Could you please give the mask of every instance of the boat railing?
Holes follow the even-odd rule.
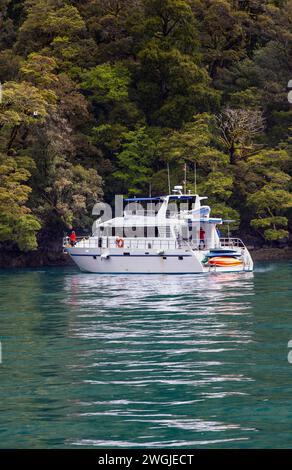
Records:
[[[242,240],[238,238],[220,238],[220,245],[221,247],[238,248],[245,248],[245,246]]]
[[[172,238],[147,238],[125,237],[123,239],[123,248],[128,249],[149,250],[147,249],[163,250],[167,250],[181,248],[185,248],[195,250],[201,250],[219,247],[238,248],[245,248],[245,246],[241,239],[237,238],[220,238],[218,246],[214,246],[214,240],[205,239],[204,242],[197,240],[187,240],[180,237],[176,239]],[[76,241],[75,246],[79,248],[117,248],[117,237],[115,236],[110,237],[106,236],[98,237],[92,237],[87,236],[83,237],[76,237]],[[64,237],[63,242],[63,247],[65,248],[71,246],[70,237]]]
[[[178,241],[172,238],[146,238],[124,237],[123,240],[123,248],[126,249],[151,250],[149,249],[162,250],[169,250],[178,248]],[[78,248],[95,248],[112,249],[117,248],[117,237],[111,237],[104,236],[100,237],[76,237],[76,243],[73,245]],[[69,237],[64,237],[63,242],[63,246],[64,248],[72,246],[71,242]]]
[[[124,250],[129,249],[146,250],[169,250],[177,248],[177,240],[170,238],[146,238],[125,237],[123,240],[123,246]],[[103,237],[102,242],[102,248],[111,248],[109,249],[117,248],[117,237]]]
[[[150,237],[145,238],[127,237],[123,237],[123,248],[127,249],[150,250],[148,249],[161,250],[183,249],[190,250],[201,250],[210,249],[214,243],[213,239],[206,238],[204,242],[200,242],[198,239],[194,240],[184,238],[180,237],[174,238],[163,237],[158,238]],[[102,237],[102,248],[108,248],[112,249],[117,247],[117,237]]]
[[[98,246],[98,240],[99,239],[88,236],[83,236],[85,237],[76,237],[76,243],[74,243],[75,246],[78,245],[78,247],[87,248],[93,248]],[[69,246],[72,246],[72,244],[69,236],[67,236],[63,238],[63,247],[65,248]]]

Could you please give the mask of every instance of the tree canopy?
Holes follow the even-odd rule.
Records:
[[[292,109],[287,96],[292,67],[292,0],[82,0],[0,0],[0,80],[2,87],[0,112],[0,241],[15,244],[22,250],[36,249],[42,233],[51,232],[58,236],[71,227],[84,230],[90,225],[90,213],[94,203],[102,198],[111,203],[116,192],[130,195],[155,194],[168,190],[167,167],[174,185],[183,182],[183,167],[187,165],[188,188],[208,196],[216,214],[237,220],[232,227],[265,243],[288,239],[292,227],[289,217],[292,205],[292,148],[291,143]]]

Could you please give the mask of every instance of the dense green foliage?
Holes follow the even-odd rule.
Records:
[[[187,165],[188,187],[208,196],[215,214],[237,219],[236,227],[264,241],[279,241],[289,235],[289,216],[292,206],[292,151],[291,146],[292,110],[287,98],[287,85],[292,73],[292,0],[64,0],[0,0],[0,80],[3,85],[3,94],[0,106],[0,241],[15,242],[22,251],[36,248],[38,233],[52,232],[58,236],[71,227],[86,228],[93,203],[103,197],[110,203],[115,193],[133,195],[148,194],[150,186],[153,195],[168,190],[167,171],[169,166],[172,184],[181,184],[184,177],[183,168]]]

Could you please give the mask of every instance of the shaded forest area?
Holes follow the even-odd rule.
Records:
[[[169,164],[172,185],[182,183],[186,163],[188,188],[207,196],[214,214],[237,220],[232,228],[253,243],[272,244],[287,243],[292,229],[292,139],[292,106],[288,101],[288,83],[292,76],[292,0],[75,0],[0,0],[0,80],[2,84],[2,97],[0,105],[0,241],[2,252],[11,249],[26,252],[60,242],[64,232],[72,227],[80,231],[88,231],[92,223],[91,210],[95,202],[102,199],[111,203],[115,193],[127,195],[153,195],[168,192],[167,169]],[[198,181],[195,189],[195,167]]]

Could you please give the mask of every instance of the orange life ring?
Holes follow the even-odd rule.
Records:
[[[119,248],[123,248],[124,246],[124,240],[121,238],[117,238],[116,241],[116,246]]]

